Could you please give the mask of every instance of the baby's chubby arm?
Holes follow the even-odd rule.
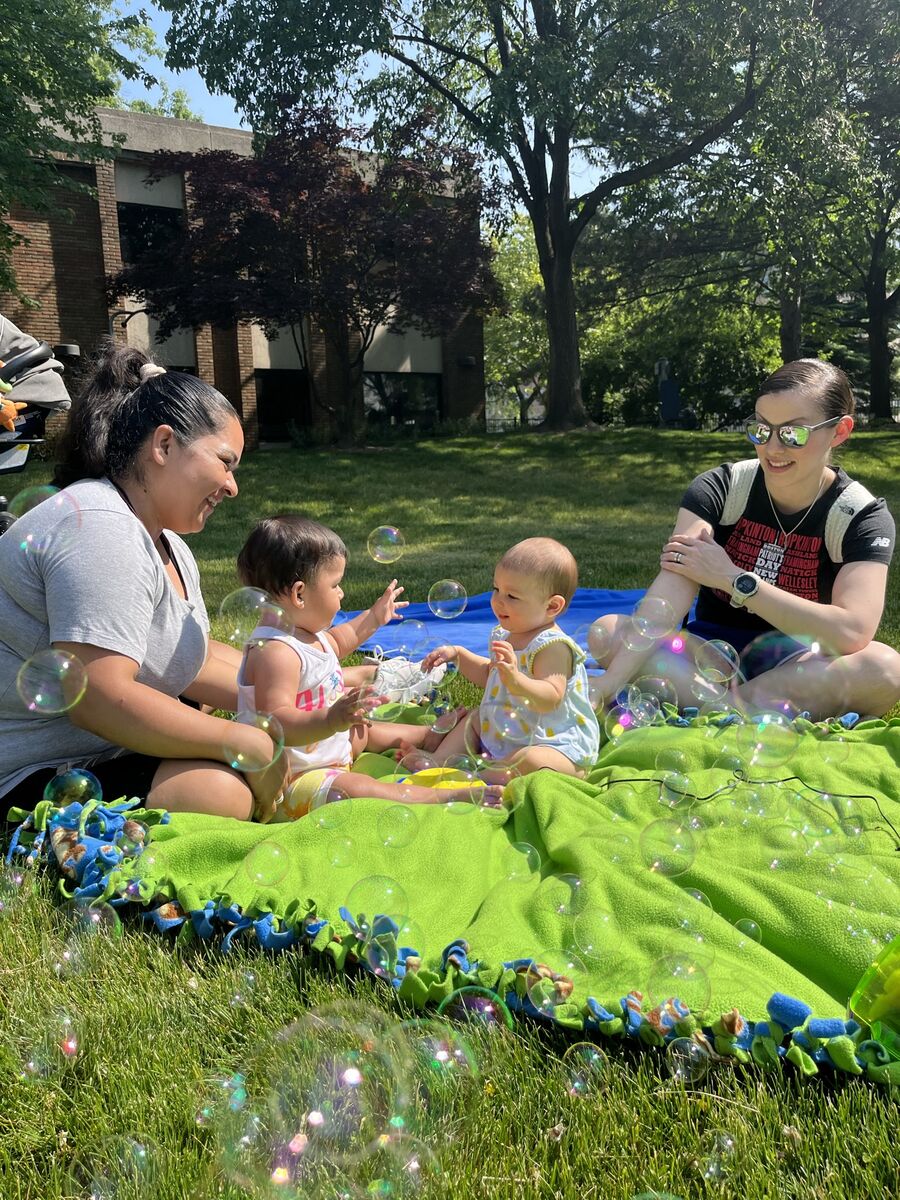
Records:
[[[491,642],[491,652],[503,682],[511,694],[523,698],[538,713],[551,712],[559,706],[565,695],[568,679],[573,669],[573,658],[571,648],[563,642],[554,642],[538,651],[532,663],[532,676],[518,670],[516,651],[506,641]]]
[[[475,654],[463,647],[449,644],[445,644],[432,651],[422,661],[422,671],[427,672],[445,663],[456,663],[461,674],[472,683],[483,688],[486,684],[492,662],[487,658]]]
[[[247,680],[253,683],[258,711],[273,715],[282,724],[287,746],[305,746],[358,724],[368,724],[371,711],[387,700],[371,687],[356,688],[346,693],[329,708],[311,712],[298,710],[296,700],[301,680],[300,661],[293,650],[274,639],[250,650],[247,665]]]

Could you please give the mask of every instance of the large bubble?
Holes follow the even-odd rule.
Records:
[[[444,579],[432,585],[428,594],[428,606],[432,613],[437,617],[444,619],[452,619],[462,615],[467,605],[468,597],[465,587],[456,580]]]
[[[19,696],[28,711],[46,716],[55,716],[69,711],[77,705],[85,694],[88,684],[87,671],[79,658],[69,653],[49,648],[38,653],[23,663],[17,674],[16,685]]]
[[[241,647],[246,644],[257,627],[273,628],[283,632],[293,633],[294,626],[285,612],[265,591],[251,587],[242,587],[227,595],[220,605],[219,614],[226,625],[225,638],[234,645]]]
[[[389,564],[399,560],[406,548],[406,539],[400,530],[393,526],[383,525],[377,527],[370,532],[367,539],[367,547],[369,555],[374,561],[385,564]]]

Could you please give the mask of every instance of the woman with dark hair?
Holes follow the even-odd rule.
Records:
[[[845,372],[824,361],[805,359],[783,365],[762,384],[746,431],[757,457],[721,466],[696,477],[684,495],[673,533],[663,548],[658,573],[643,602],[646,613],[665,612],[678,627],[697,598],[696,616],[685,628],[696,638],[672,640],[625,637],[627,617],[601,618],[599,661],[608,668],[600,683],[600,701],[609,702],[638,675],[662,675],[674,685],[683,704],[712,699],[715,689],[684,650],[700,640],[725,642],[742,655],[733,698],[741,706],[758,710],[778,702],[820,718],[850,710],[865,714],[884,714],[900,699],[900,653],[874,639],[883,613],[888,569],[894,546],[895,526],[883,500],[873,497],[832,460],[832,450],[847,441],[854,426],[855,402]],[[727,677],[728,668],[706,672],[714,678]]]
[[[71,413],[64,456],[55,481],[65,489],[22,515],[0,542],[0,812],[15,806],[32,808],[55,772],[68,766],[88,767],[100,780],[106,799],[138,795],[151,807],[268,820],[284,783],[284,768],[263,730],[211,716],[199,706],[235,710],[238,652],[211,641],[196,563],[181,535],[200,533],[219,502],[238,493],[234,475],[244,446],[238,416],[224,396],[196,377],[158,367],[137,349],[110,344],[104,348]],[[67,711],[48,713],[20,696],[16,680],[24,663],[52,648],[82,663],[88,684],[82,699]],[[236,754],[259,768],[240,774],[230,766]]]

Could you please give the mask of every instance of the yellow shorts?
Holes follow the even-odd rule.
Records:
[[[306,815],[315,804],[324,802],[335,778],[344,772],[348,768],[340,767],[311,769],[296,777],[289,785],[273,819],[276,823],[296,820]]]

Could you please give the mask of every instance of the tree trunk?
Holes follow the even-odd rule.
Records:
[[[572,260],[571,253],[560,250],[540,263],[545,292],[545,307],[549,345],[549,364],[547,394],[547,414],[544,424],[546,428],[562,430],[589,424],[589,419],[582,400],[580,358]]]
[[[870,414],[873,419],[892,420],[891,401],[891,366],[893,355],[890,345],[891,322],[884,285],[867,288],[866,294],[868,347],[870,362]]]
[[[802,286],[797,282],[787,282],[780,296],[780,340],[782,363],[794,362],[802,357]]]

